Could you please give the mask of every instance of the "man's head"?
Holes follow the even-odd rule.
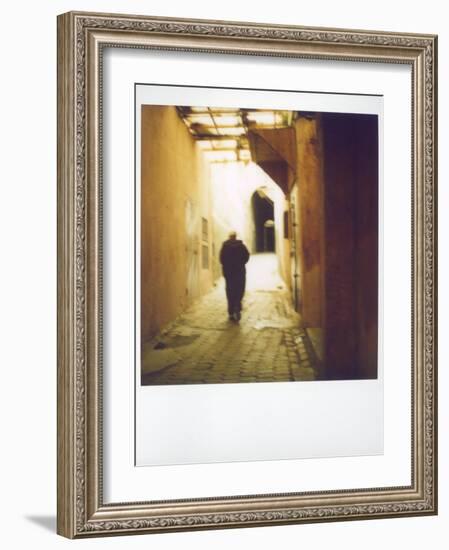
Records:
[[[237,236],[237,232],[234,230],[233,230],[229,232],[229,239],[232,240],[236,240]]]

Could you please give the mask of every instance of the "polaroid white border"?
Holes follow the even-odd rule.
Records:
[[[383,376],[380,360],[378,380],[333,381],[308,383],[217,384],[170,386],[141,386],[140,381],[140,226],[141,122],[141,105],[177,105],[227,107],[241,107],[292,110],[376,114],[379,118],[379,133],[382,134],[381,120],[382,100],[381,96],[363,96],[292,92],[214,88],[183,87],[137,84],[136,89],[135,114],[136,126],[135,217],[130,222],[136,225],[135,328],[136,370],[136,428],[135,432],[136,466],[175,465],[199,463],[374,455],[383,453]],[[379,254],[379,309],[382,310],[382,289],[383,257]],[[383,173],[379,158],[379,174]],[[382,359],[382,351],[377,355]]]

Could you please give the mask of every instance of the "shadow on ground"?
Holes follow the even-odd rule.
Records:
[[[48,531],[56,533],[56,516],[46,516],[30,515],[25,517],[25,519],[32,523],[33,523]]]

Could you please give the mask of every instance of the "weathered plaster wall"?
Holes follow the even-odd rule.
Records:
[[[323,371],[321,375],[326,378],[374,378],[377,374],[378,258],[378,135],[377,118],[373,116],[330,113],[300,113],[296,121],[297,149],[297,184],[292,188],[291,201],[296,212],[296,245],[299,268],[299,308],[305,328],[313,329],[323,343]]]
[[[299,217],[298,192],[298,186],[296,181],[290,191],[288,199],[289,203],[289,231],[288,246],[290,254],[290,286],[292,294],[292,301],[296,310],[301,313],[303,300],[302,293],[302,265],[300,260],[301,250],[301,244],[299,241],[299,226],[300,222]]]
[[[322,294],[323,259],[322,250],[324,225],[323,204],[322,156],[320,137],[320,128],[319,117],[312,117],[299,115],[296,121],[297,151],[297,183],[295,187],[297,194],[296,206],[297,214],[296,237],[300,270],[301,300],[301,311],[304,327],[322,327],[323,292]]]
[[[287,195],[284,199],[282,206],[279,210],[279,214],[284,220],[281,237],[283,243],[282,266],[282,275],[288,289],[292,292],[293,285],[292,282],[292,254],[291,237],[292,231],[290,207],[290,203]],[[292,296],[292,302],[293,300],[293,294]]]
[[[221,245],[228,237],[229,232],[233,230],[237,231],[238,239],[242,239],[250,252],[254,253],[254,225],[251,213],[251,193],[260,183],[257,172],[248,169],[244,163],[216,163],[211,165],[211,183],[212,207],[214,214],[214,277],[218,279],[222,274],[219,256]]]
[[[202,216],[208,220],[209,236],[213,233],[210,205],[210,180],[208,166],[187,129],[178,116],[175,108],[170,106],[142,106],[142,147],[141,168],[141,328],[142,342],[152,337],[165,324],[177,317],[191,302],[209,289],[212,284],[212,270],[202,269]],[[210,236],[208,246],[210,259],[213,253]]]
[[[378,231],[378,154],[377,117],[367,115],[325,114],[321,118],[322,122],[324,182],[325,190],[325,298],[324,302],[325,360],[328,376],[332,378],[374,378],[377,372],[378,262],[377,237]]]
[[[355,304],[357,324],[357,361],[361,376],[369,378],[375,376],[377,372],[378,322],[378,258],[379,187],[378,158],[378,122],[376,117],[365,117],[354,121],[354,131],[357,152],[355,170],[356,192],[355,219],[356,226],[355,239],[355,247],[357,251],[355,269],[357,281],[356,304]]]

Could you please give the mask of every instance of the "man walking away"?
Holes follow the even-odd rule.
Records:
[[[245,291],[246,273],[245,265],[249,259],[249,254],[248,250],[242,241],[237,239],[237,232],[231,231],[228,239],[222,245],[220,253],[220,261],[222,265],[222,269],[226,284],[226,292],[228,307],[229,319],[238,321],[241,317],[241,302]]]

